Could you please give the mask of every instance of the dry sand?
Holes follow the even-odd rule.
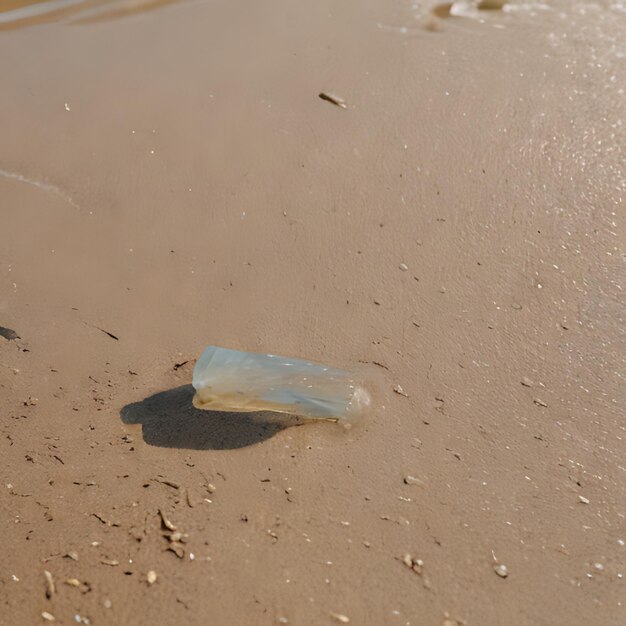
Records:
[[[43,623],[233,625],[350,623],[357,625],[626,624],[625,469],[621,266],[626,16],[623,1],[520,3],[476,16],[432,18],[431,2],[360,0],[214,2],[80,4],[54,13],[0,15],[0,327],[0,342],[1,478],[0,623],[14,625]],[[189,386],[194,361],[206,344],[297,356],[347,367],[365,362],[381,371],[383,392],[371,417],[347,434],[326,423],[292,427],[194,410]],[[343,98],[345,110],[317,97],[321,91]],[[0,4],[22,12],[24,1]]]

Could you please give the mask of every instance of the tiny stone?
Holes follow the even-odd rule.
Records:
[[[53,615],[46,611],[45,611],[41,613],[41,615],[44,620],[52,622],[55,621],[55,617]]]
[[[344,623],[349,623],[350,621],[349,617],[345,615],[336,613],[331,613],[330,616],[339,622]]]
[[[533,401],[537,406],[546,407],[548,406],[545,402],[538,398],[535,398]]]
[[[81,584],[79,580],[75,578],[69,578],[71,579],[66,579],[65,582],[67,584],[74,587],[80,587],[80,583]]]
[[[151,570],[147,573],[146,577],[148,584],[151,585],[155,583],[157,579],[157,575],[155,571]]]
[[[527,377],[523,377],[522,381],[521,379],[521,384],[524,386],[528,387],[532,387],[533,385],[533,381]]]
[[[402,263],[399,265],[399,269],[402,271],[406,271],[408,270],[408,266],[404,263]]]
[[[104,607],[108,609],[111,608],[112,604],[110,598],[109,600],[108,598],[104,600]]]
[[[579,502],[580,502],[584,504],[589,504],[590,502],[590,500],[585,497],[581,495],[578,496]]]
[[[43,573],[46,580],[46,596],[49,600],[55,592],[55,586],[54,581],[52,575],[49,571],[45,570]]]
[[[318,95],[321,99],[329,102],[343,109],[347,109],[347,106],[343,99],[336,95],[322,92]]]
[[[408,394],[405,393],[403,389],[400,385],[395,385],[393,389],[395,393],[396,393],[405,397],[408,397]]]
[[[604,569],[604,565],[601,563],[594,563],[594,568],[599,571],[605,570]]]
[[[208,492],[211,494],[212,494],[216,491],[216,487],[211,483],[208,483],[206,487]]]
[[[76,551],[71,551],[67,553],[66,552],[65,556],[75,561],[78,561],[79,559],[78,555]]]
[[[494,566],[494,570],[497,575],[505,579],[508,575],[508,568],[503,564],[499,564]]]
[[[404,479],[404,483],[408,485],[413,485],[424,486],[424,482],[421,480],[417,478],[410,475],[406,475]]]

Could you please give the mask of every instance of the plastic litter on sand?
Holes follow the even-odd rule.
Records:
[[[371,396],[358,376],[348,371],[300,359],[264,354],[237,351],[209,345],[198,360],[193,372],[193,386],[196,392],[193,399],[194,406],[199,409],[232,412],[247,412],[268,411],[290,414],[312,419],[319,419],[350,423],[353,419],[361,417],[371,406]]]

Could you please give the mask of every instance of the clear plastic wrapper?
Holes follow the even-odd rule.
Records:
[[[209,345],[198,359],[193,375],[193,386],[196,392],[193,399],[194,406],[199,409],[232,412],[249,412],[268,411],[290,414],[308,418],[350,423],[368,411],[371,406],[371,397],[361,376],[356,373],[300,359],[267,354],[244,352]]]

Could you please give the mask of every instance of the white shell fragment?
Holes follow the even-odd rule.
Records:
[[[494,565],[494,570],[497,575],[503,578],[509,577],[508,576],[508,569],[506,565],[502,564],[496,564],[498,565]]]

